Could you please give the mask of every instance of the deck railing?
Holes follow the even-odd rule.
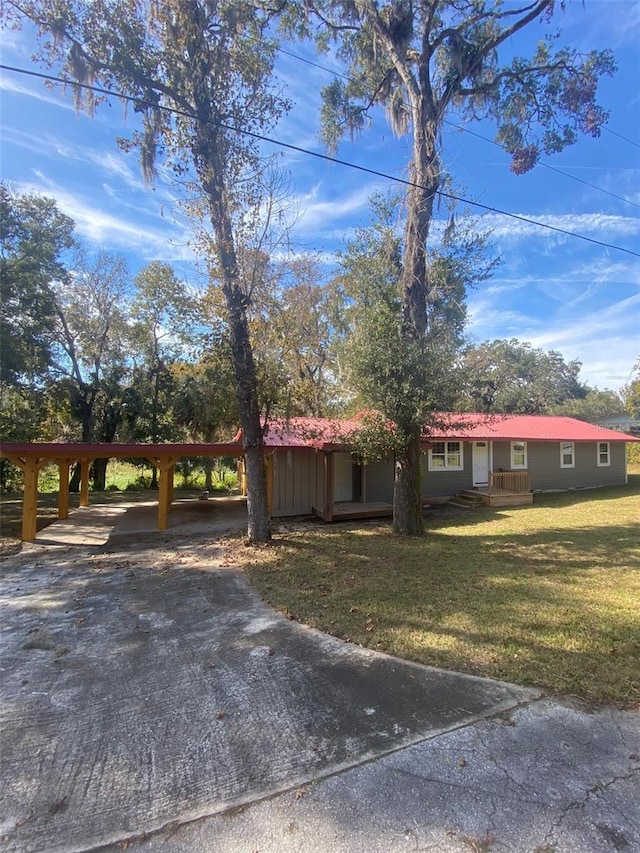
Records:
[[[523,494],[531,491],[530,479],[528,471],[510,471],[506,472],[491,472],[489,478],[489,495],[508,494]]]

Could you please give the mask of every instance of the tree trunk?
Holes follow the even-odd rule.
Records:
[[[407,215],[401,289],[403,312],[400,334],[408,344],[421,340],[427,333],[427,302],[428,280],[427,243],[435,195],[439,185],[439,164],[436,151],[434,131],[435,123],[433,112],[423,90],[412,97],[414,137],[411,181],[415,184],[407,192]],[[420,491],[421,469],[420,437],[423,426],[421,412],[416,411],[416,422],[407,425],[410,436],[405,453],[397,456],[395,469],[393,530],[403,535],[421,535],[424,531]],[[421,381],[419,377],[414,377],[414,383]],[[429,82],[421,80],[423,87]]]
[[[210,220],[216,240],[216,249],[222,273],[222,288],[227,311],[243,440],[247,485],[248,537],[251,542],[268,542],[271,538],[271,528],[268,507],[263,445],[263,431],[261,422],[256,373],[251,344],[246,309],[246,297],[241,287],[231,218],[221,176],[225,173],[219,160],[220,154],[208,126],[207,135],[198,137],[194,158],[209,204]]]
[[[416,536],[424,534],[424,527],[420,486],[420,457],[421,451],[419,438],[413,438],[408,441],[405,451],[397,454],[395,464],[393,529],[395,533],[410,536]]]
[[[107,465],[109,460],[105,458],[96,458],[92,464],[93,476],[93,491],[105,491],[106,485],[106,475]]]
[[[213,463],[213,459],[208,456],[203,459],[203,464],[205,475],[205,490],[211,492],[213,489],[212,475]]]
[[[80,491],[81,471],[81,462],[76,462],[73,467],[73,472],[70,480],[69,487],[69,491],[72,493],[77,493]]]
[[[249,540],[253,542],[265,542],[271,539],[271,527],[266,498],[267,493],[265,465],[262,438],[261,434],[259,444],[248,445],[244,439],[245,455],[245,464],[247,488],[248,532]]]

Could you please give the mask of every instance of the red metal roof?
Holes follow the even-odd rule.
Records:
[[[438,426],[424,431],[423,447],[428,447],[429,440],[506,441],[577,441],[639,442],[640,438],[566,417],[523,415],[498,415],[441,413],[438,417]],[[160,456],[239,456],[243,454],[241,430],[232,442],[157,444],[85,444],[65,442],[0,444],[0,456],[22,457],[28,455],[58,459],[151,457]],[[306,418],[273,419],[269,422],[264,441],[266,448],[314,448],[322,450],[339,450],[347,446],[350,434],[362,425],[360,416],[348,419]]]
[[[438,425],[431,429],[425,428],[423,444],[436,440],[494,441],[498,440],[547,441],[581,441],[636,442],[640,440],[630,435],[590,424],[569,417],[533,415],[489,415],[474,413],[442,413],[437,415]],[[361,426],[361,418],[356,416],[350,419],[303,418],[275,419],[269,422],[265,438],[265,446],[271,448],[297,448],[311,447],[323,450],[338,449],[348,444],[349,434]]]
[[[287,419],[274,419],[269,421],[264,438],[265,446],[271,448],[280,448],[311,447],[324,450],[334,449],[345,446],[349,436],[359,425],[358,419],[334,419],[310,417],[295,417]]]
[[[428,437],[434,440],[447,440],[456,439],[472,441],[482,440],[567,441],[635,442],[640,440],[630,435],[591,424],[569,417],[534,415],[489,415],[473,413],[458,414],[446,413],[440,416],[445,425],[436,427],[433,431],[427,430]]]

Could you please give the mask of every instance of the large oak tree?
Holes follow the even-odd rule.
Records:
[[[138,147],[145,176],[152,178],[156,164],[161,160],[184,179],[191,180],[210,222],[229,326],[247,470],[249,538],[258,542],[270,539],[270,523],[267,510],[262,431],[254,363],[248,325],[246,297],[241,286],[238,265],[236,227],[256,199],[252,178],[260,169],[259,150],[250,133],[265,133],[286,107],[286,102],[269,84],[276,46],[264,35],[270,19],[248,0],[94,0],[90,3],[73,0],[18,0],[9,3],[19,16],[26,16],[40,28],[42,59],[76,82],[99,85],[133,99],[141,126],[124,145]],[[104,96],[75,86],[77,106],[93,111]]]
[[[335,43],[338,56],[345,62],[349,76],[336,78],[324,91],[323,134],[328,148],[335,148],[344,134],[356,135],[366,126],[375,105],[384,107],[394,132],[411,136],[409,174],[400,279],[401,316],[399,350],[409,350],[429,333],[430,264],[426,249],[437,196],[445,181],[441,152],[443,122],[451,115],[467,123],[484,117],[495,120],[498,140],[512,156],[512,171],[522,174],[535,164],[542,150],[548,154],[562,150],[582,133],[597,136],[608,115],[595,101],[598,76],[614,72],[614,61],[608,50],[583,54],[570,47],[555,47],[553,37],[542,37],[532,56],[503,59],[519,32],[546,24],[563,4],[548,0],[528,0],[504,4],[499,0],[400,0],[385,3],[371,0],[308,0],[294,11],[289,7],[284,21],[291,31],[316,36],[322,47]],[[394,530],[407,534],[420,533],[423,529],[420,496],[420,462],[421,412],[416,408],[395,425],[403,445],[397,449],[394,503]]]

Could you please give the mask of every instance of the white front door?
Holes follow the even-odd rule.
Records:
[[[473,442],[472,470],[473,476],[473,483],[474,487],[484,486],[488,485],[489,475],[489,442]]]
[[[353,497],[353,468],[352,457],[350,453],[334,453],[334,502],[348,501],[352,501]]]

